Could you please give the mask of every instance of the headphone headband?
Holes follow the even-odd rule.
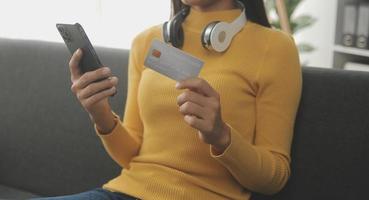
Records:
[[[213,49],[218,52],[222,52],[226,50],[230,44],[233,37],[240,31],[241,31],[247,21],[245,12],[245,8],[244,4],[240,1],[236,0],[236,4],[241,10],[241,14],[235,20],[230,23],[217,21],[216,22],[212,22],[206,26],[202,33],[201,40],[203,47],[209,49]],[[184,38],[183,30],[181,25],[189,13],[191,8],[186,6],[177,13],[172,19],[167,22],[163,23],[163,38],[166,43],[171,43],[175,47],[180,48],[183,46]]]
[[[231,23],[231,27],[233,28],[230,30],[234,32],[230,34],[233,35],[237,33],[243,28],[247,21],[247,18],[245,12],[245,7],[243,3],[237,0],[237,7],[238,5],[240,9],[241,7],[241,15],[238,17],[232,22]]]

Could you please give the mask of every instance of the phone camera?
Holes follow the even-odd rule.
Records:
[[[61,27],[58,27],[58,29],[61,35],[66,42],[70,42],[71,40],[70,34],[69,34],[67,30],[66,31],[63,27],[59,26]]]

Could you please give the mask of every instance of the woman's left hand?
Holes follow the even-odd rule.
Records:
[[[217,154],[221,154],[230,144],[230,129],[223,121],[221,116],[220,95],[210,86],[208,82],[200,78],[194,78],[178,82],[177,81],[176,88],[179,89],[189,89],[181,93],[177,98],[177,103],[179,106],[179,110],[184,116],[184,121],[194,128],[198,130],[200,139],[204,142],[211,145]]]

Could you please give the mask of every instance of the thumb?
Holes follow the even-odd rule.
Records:
[[[82,49],[78,48],[73,54],[70,60],[69,65],[70,70],[71,74],[71,80],[72,82],[80,78],[82,74],[80,69],[79,64],[82,58],[83,54]]]

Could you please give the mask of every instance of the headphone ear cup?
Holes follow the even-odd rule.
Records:
[[[178,48],[182,48],[184,41],[184,34],[182,26],[182,24],[188,14],[190,9],[189,7],[185,7],[179,12],[170,20],[164,23],[163,26],[163,38],[166,43],[171,43],[174,47]]]
[[[225,22],[219,22],[213,26],[209,35],[209,38],[207,38],[210,42],[209,41],[210,45],[207,46],[207,47],[218,52],[222,52],[226,50],[229,46],[232,39],[234,35],[231,34],[229,30],[231,29],[230,24]]]
[[[166,21],[163,25],[162,29],[162,33],[164,42],[169,43],[170,41],[170,36],[168,34],[168,21]]]
[[[210,40],[212,32],[214,28],[219,22],[220,21],[216,21],[209,23],[204,29],[201,36],[201,42],[203,47],[210,50],[211,46],[212,46],[211,44],[211,40]]]
[[[182,27],[179,27],[179,31],[178,29],[176,40],[177,39],[176,41],[177,45],[176,47],[178,48],[182,48],[184,43],[184,32]]]
[[[176,23],[172,23],[172,26],[170,28],[170,35],[169,37],[171,42],[174,47],[178,48],[182,48],[184,41],[184,34],[183,29],[181,25],[181,24]]]

